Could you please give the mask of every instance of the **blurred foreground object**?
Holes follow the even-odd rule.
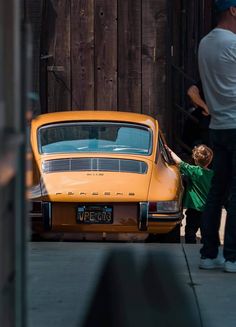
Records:
[[[178,279],[176,268],[171,261],[165,252],[159,254],[149,253],[146,258],[144,265],[138,265],[132,252],[128,251],[112,251],[108,256],[93,298],[83,327],[102,327],[106,326],[113,327],[180,327],[201,327],[201,317],[197,307],[193,293],[187,291],[189,286]]]

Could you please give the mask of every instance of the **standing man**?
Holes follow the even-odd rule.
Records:
[[[236,0],[216,0],[215,4],[219,17],[217,27],[202,39],[199,46],[199,70],[206,102],[211,116],[210,129],[210,137],[214,154],[213,165],[214,175],[205,210],[203,214],[203,246],[200,251],[201,255],[200,268],[205,269],[211,269],[224,267],[225,272],[236,272]],[[221,217],[222,206],[228,193],[230,196],[228,199],[223,253],[225,261],[218,256],[219,238],[219,232]]]

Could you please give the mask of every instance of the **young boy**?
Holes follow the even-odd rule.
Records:
[[[192,157],[196,165],[191,165],[181,160],[173,151],[168,148],[171,156],[175,162],[179,165],[180,171],[185,177],[186,175],[188,181],[185,190],[184,201],[183,205],[186,210],[185,243],[196,243],[196,234],[198,230],[201,226],[201,218],[206,202],[208,193],[210,188],[213,171],[207,168],[211,162],[213,157],[213,153],[211,149],[203,144],[194,147],[192,151]]]

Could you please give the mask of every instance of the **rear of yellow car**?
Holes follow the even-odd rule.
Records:
[[[182,220],[181,202],[182,186],[178,169],[173,165],[169,165],[163,158],[158,141],[158,127],[156,121],[147,116],[123,113],[112,113],[113,118],[112,123],[110,114],[96,112],[97,116],[93,117],[93,121],[89,121],[88,114],[84,113],[84,119],[75,120],[76,114],[68,115],[46,115],[41,122],[32,123],[32,145],[39,177],[34,190],[40,190],[40,197],[36,191],[34,199],[42,204],[43,224],[38,224],[38,230],[60,233],[100,233],[104,234],[117,233],[136,233],[140,234],[155,233],[168,233]]]

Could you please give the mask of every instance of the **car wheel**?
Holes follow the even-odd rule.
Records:
[[[169,232],[170,233],[165,234],[166,241],[163,243],[180,243],[180,230],[181,224],[177,224],[174,228],[174,229]]]
[[[33,242],[38,242],[43,240],[41,236],[39,235],[41,234],[36,233],[32,233],[31,236],[30,241]]]
[[[146,243],[160,243],[160,240],[161,234],[151,234],[151,232],[145,240]]]
[[[175,228],[168,233],[164,234],[149,234],[145,241],[147,243],[180,243],[180,230],[181,224],[178,224],[174,227]]]

